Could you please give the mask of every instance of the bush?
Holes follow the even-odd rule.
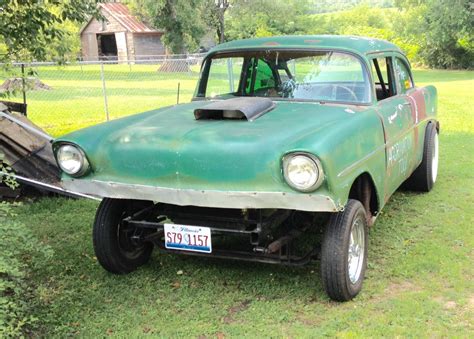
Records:
[[[31,311],[35,306],[33,299],[33,288],[30,284],[29,275],[31,269],[34,265],[36,260],[51,256],[51,250],[39,242],[25,225],[15,221],[14,204],[1,201],[0,206],[0,321],[0,337],[18,337],[29,333],[36,325],[37,319],[33,316]],[[17,185],[11,176],[6,176],[0,173],[0,181],[13,188]],[[0,157],[0,172],[9,172],[10,168],[4,165]]]

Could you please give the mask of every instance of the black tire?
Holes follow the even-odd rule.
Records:
[[[438,153],[438,133],[435,124],[430,122],[427,126],[424,141],[423,155],[422,162],[406,181],[403,188],[414,191],[429,192],[433,187],[437,177]],[[436,170],[434,173],[433,165],[436,160]]]
[[[133,233],[133,229],[128,228],[121,221],[126,217],[153,203],[149,202],[106,198],[99,205],[93,227],[93,244],[96,257],[103,268],[112,273],[119,274],[125,274],[133,271],[148,261],[153,249],[153,244],[149,243],[136,244],[130,239],[129,235]]]
[[[335,301],[348,301],[354,298],[361,290],[365,274],[367,262],[368,232],[366,212],[363,206],[359,201],[350,199],[342,212],[335,213],[331,216],[325,231],[322,243],[321,254],[321,273],[323,285],[328,296]],[[363,255],[362,259],[358,255],[359,260],[355,259],[357,269],[352,276],[349,270],[349,253],[351,241],[351,233],[354,226],[355,231],[359,231],[360,238],[363,243],[362,249],[358,252]]]

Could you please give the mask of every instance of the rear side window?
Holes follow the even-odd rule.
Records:
[[[253,92],[257,92],[260,90],[270,89],[275,87],[277,83],[272,69],[268,63],[262,59],[252,58],[249,62],[249,66],[247,74],[245,93],[249,94]]]
[[[375,84],[376,93],[378,101],[388,98],[397,94],[396,83],[394,78],[394,74],[392,61],[392,57],[381,57],[372,59],[372,71],[373,77]]]
[[[400,59],[399,58],[395,58],[395,71],[397,74],[398,80],[400,84],[401,92],[401,93],[405,93],[408,90],[414,87],[410,72],[408,68],[404,62]]]

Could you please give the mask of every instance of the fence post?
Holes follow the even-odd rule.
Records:
[[[104,69],[103,62],[100,63],[101,69],[101,73],[102,87],[104,99],[104,105],[106,116],[106,120],[109,121],[109,116],[108,103],[106,90],[106,86],[104,73]]]
[[[22,62],[21,66],[22,80],[22,86],[23,102],[26,106],[26,88],[25,71],[25,66]]]
[[[180,82],[178,82],[177,95],[177,104],[179,104],[180,94]]]
[[[234,93],[235,90],[234,89],[233,67],[233,63],[231,58],[228,58],[227,60],[227,64],[229,80],[229,85],[230,93]]]

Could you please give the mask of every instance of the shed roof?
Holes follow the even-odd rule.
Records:
[[[125,30],[132,33],[163,33],[163,31],[152,28],[147,25],[139,20],[133,15],[131,13],[127,6],[121,3],[100,3],[99,7],[111,15],[115,19],[116,19]],[[81,29],[80,34],[86,28],[93,19],[92,17],[87,24]]]
[[[309,49],[332,49],[347,50],[364,55],[370,53],[385,51],[396,51],[401,52],[397,46],[387,41],[383,40],[358,36],[336,35],[297,35],[293,36],[278,36],[231,41],[217,46],[210,51],[210,53],[214,52],[227,50],[252,49],[271,49],[286,48]]]

